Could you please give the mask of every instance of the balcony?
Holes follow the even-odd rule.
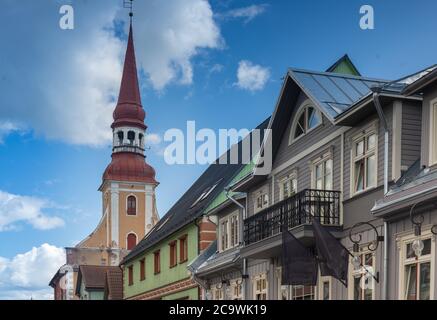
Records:
[[[244,241],[246,246],[263,240],[282,233],[281,225],[287,226],[289,229],[304,225],[310,225],[313,219],[318,219],[322,225],[340,226],[340,191],[318,190],[306,189],[280,202],[275,204],[244,220]]]

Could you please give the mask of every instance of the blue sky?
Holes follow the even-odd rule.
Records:
[[[188,120],[195,120],[198,128],[253,128],[271,114],[278,97],[282,77],[289,66],[323,71],[344,54],[348,54],[363,75],[394,80],[437,62],[436,18],[437,3],[433,0],[373,0],[268,1],[248,0],[173,0],[164,1],[151,0],[136,3],[134,30],[138,64],[141,68],[142,95],[150,141],[147,161],[156,169],[160,185],[157,190],[157,205],[161,217],[203,170],[202,166],[167,166],[162,155],[165,144],[162,140],[164,132],[172,127],[184,129]],[[21,1],[5,0],[0,13],[0,155],[0,298],[50,297],[50,291],[45,286],[64,247],[73,245],[92,231],[101,216],[101,199],[98,190],[103,172],[110,159],[110,124],[121,75],[121,65],[125,49],[127,10],[120,8],[121,0],[69,1]],[[75,10],[75,30],[59,29],[59,7],[64,4],[71,4]],[[359,29],[359,8],[366,3],[372,5],[375,11],[375,30]],[[49,267],[45,278],[39,281],[32,280],[35,271],[29,264],[37,268]]]

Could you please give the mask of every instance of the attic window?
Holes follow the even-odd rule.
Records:
[[[209,187],[202,192],[202,193],[197,199],[191,206],[190,208],[192,208],[194,207],[201,202],[206,199],[217,186],[221,180],[214,184],[213,186]]]
[[[290,143],[311,131],[311,130],[315,128],[322,123],[322,117],[320,112],[314,106],[310,105],[304,105],[298,113],[293,124],[290,138]]]

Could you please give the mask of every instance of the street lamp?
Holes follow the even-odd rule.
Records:
[[[424,221],[424,217],[422,214],[418,215],[414,215],[414,211],[419,203],[420,202],[413,204],[410,210],[410,219],[411,221],[414,226],[414,234],[416,238],[413,242],[412,244],[412,248],[417,258],[419,258],[422,254],[422,252],[424,248],[424,243],[422,239],[421,238],[421,233],[422,225]],[[431,233],[435,235],[437,235],[437,225],[433,225],[431,228]]]
[[[349,238],[353,245],[353,253],[349,253],[352,257],[352,264],[355,269],[357,269],[361,267],[374,278],[376,282],[379,282],[379,271],[376,276],[372,274],[374,272],[370,272],[361,260],[360,253],[360,243],[362,239],[362,235],[360,234],[353,236],[352,234],[354,229],[363,225],[370,226],[374,231],[376,235],[376,240],[370,243],[367,247],[369,251],[374,252],[378,249],[379,243],[384,241],[384,236],[379,235],[378,231],[375,226],[370,223],[366,222],[360,222],[352,226],[349,232]]]

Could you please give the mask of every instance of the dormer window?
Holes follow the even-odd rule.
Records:
[[[292,126],[290,137],[290,143],[299,138],[303,136],[318,126],[322,123],[322,117],[320,111],[310,104],[305,104],[299,110]]]

